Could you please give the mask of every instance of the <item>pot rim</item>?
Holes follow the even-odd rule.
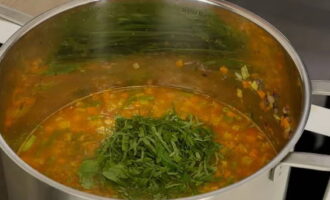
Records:
[[[299,139],[304,129],[309,115],[311,104],[311,83],[304,65],[298,54],[289,41],[283,34],[272,25],[262,18],[248,10],[229,2],[222,0],[193,0],[222,8],[243,17],[259,26],[277,40],[290,56],[297,68],[302,82],[303,96],[302,114],[298,125],[292,137],[279,153],[266,165],[253,174],[235,183],[223,188],[211,192],[184,198],[179,198],[179,200],[193,200],[202,199],[206,200],[237,187],[252,180],[261,174],[269,171],[279,163],[292,150]],[[8,145],[0,133],[0,147],[6,155],[22,169],[26,172],[42,182],[63,192],[87,200],[114,200],[114,198],[103,197],[80,191],[64,185],[53,180],[42,174],[30,166],[17,156],[15,153]],[[8,50],[23,36],[32,29],[48,19],[53,17],[63,12],[79,6],[101,1],[102,0],[75,0],[49,10],[34,18],[22,27],[3,44],[2,48],[0,48],[0,63]]]

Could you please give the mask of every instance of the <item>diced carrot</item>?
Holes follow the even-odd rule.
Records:
[[[176,61],[175,65],[178,67],[183,67],[184,65],[184,63],[182,59],[180,59]]]
[[[282,127],[286,129],[290,127],[290,125],[288,117],[281,117],[281,122],[280,123]]]
[[[149,87],[144,90],[146,94],[152,94],[153,91],[152,88]]]
[[[257,91],[257,92],[260,98],[263,99],[264,99],[266,95],[264,91],[260,90]]]
[[[74,114],[72,118],[74,120],[72,121],[79,122],[82,118],[80,114],[75,114],[75,116]]]
[[[220,72],[225,75],[226,74],[227,74],[229,70],[228,69],[226,66],[221,66],[219,69]]]
[[[44,131],[45,129],[45,132],[49,133],[53,131],[54,129],[54,127],[52,126],[45,126]]]
[[[111,97],[110,93],[109,92],[105,92],[101,95],[103,96],[103,101],[107,103],[110,101]]]
[[[242,84],[243,88],[249,88],[250,86],[250,82],[248,81],[242,81]]]
[[[246,137],[246,141],[250,143],[255,143],[257,138],[256,139],[256,135],[247,135]]]
[[[128,99],[129,94],[125,92],[126,93],[123,93],[119,96],[126,99],[127,97]]]
[[[229,170],[225,170],[224,174],[223,175],[224,177],[228,177],[231,176],[231,172]]]
[[[256,149],[252,149],[249,154],[250,156],[256,158],[258,154],[258,151]]]
[[[264,111],[269,111],[271,108],[271,106],[266,106],[265,102],[263,101],[262,100],[259,104],[259,107]]]
[[[97,108],[95,107],[88,107],[87,110],[88,115],[89,114],[93,114],[93,115],[97,114]]]
[[[237,115],[231,111],[229,111],[225,114],[229,117],[235,117]]]

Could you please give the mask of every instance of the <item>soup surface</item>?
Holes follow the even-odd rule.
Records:
[[[219,150],[220,159],[218,160],[216,169],[212,175],[214,178],[200,184],[194,193],[203,193],[215,190],[238,181],[254,173],[274,157],[276,153],[272,145],[262,131],[248,118],[236,110],[207,96],[180,89],[163,87],[149,87],[134,87],[108,90],[88,96],[69,104],[46,119],[34,130],[21,147],[18,155],[31,166],[45,175],[65,185],[84,191],[99,195],[111,197],[127,197],[110,184],[96,184],[86,187],[79,176],[79,171],[83,162],[94,157],[105,138],[109,138],[118,116],[129,119],[135,116],[140,116],[158,119],[170,112],[174,112],[182,119],[186,119],[192,115],[211,130],[213,135],[212,140],[222,146]],[[192,193],[173,195],[159,198],[173,198],[182,196],[193,195]]]

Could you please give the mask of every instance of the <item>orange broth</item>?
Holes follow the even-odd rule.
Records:
[[[113,127],[116,116],[130,117],[137,115],[159,117],[174,109],[179,116],[183,118],[192,114],[215,132],[215,140],[222,145],[221,152],[223,157],[219,164],[218,169],[215,175],[221,178],[217,181],[205,184],[199,189],[201,193],[212,191],[236,182],[254,173],[270,161],[276,153],[272,145],[266,136],[253,121],[233,108],[210,97],[180,89],[164,87],[132,87],[128,88],[109,90],[94,94],[78,100],[66,106],[49,117],[36,128],[22,145],[19,151],[19,156],[32,167],[52,179],[73,188],[99,195],[111,197],[119,197],[111,187],[100,185],[88,190],[83,188],[80,184],[77,172],[82,161],[92,157],[106,135],[108,127]]]

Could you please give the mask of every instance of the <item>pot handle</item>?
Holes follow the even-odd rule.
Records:
[[[290,152],[281,162],[281,163],[271,170],[270,177],[271,180],[275,182],[277,178],[281,176],[281,171],[284,166],[300,168],[314,170],[330,172],[330,156],[328,155],[317,154],[313,153],[297,152]],[[327,187],[325,193],[323,197],[323,200],[330,200],[330,178],[329,178]]]
[[[330,126],[329,122],[330,116],[330,111],[329,109],[314,105],[312,105],[307,123],[305,127],[305,129],[313,132],[327,136],[330,136]],[[312,83],[312,94],[315,95],[325,95],[330,96],[330,81],[322,80],[313,80]]]
[[[1,30],[0,35],[0,43],[3,43],[8,40],[10,36],[14,34],[18,29],[32,19],[33,17],[20,11],[8,7],[2,4],[0,4],[0,20],[0,26],[6,26],[6,28],[5,30]],[[1,20],[1,19],[5,19],[3,20]]]
[[[271,172],[271,178],[274,182],[276,179],[276,177],[280,176],[282,167],[285,166],[301,168],[322,171],[326,171],[330,172],[330,156],[311,153],[297,152],[291,152],[282,160],[280,164],[275,167]],[[310,113],[305,129],[313,132],[327,136],[330,136],[330,126],[329,122],[330,116],[330,109],[329,109],[314,105],[312,105],[311,108]],[[312,80],[312,95],[321,95],[330,96],[330,81],[324,80]],[[330,179],[329,179],[327,188],[323,198],[323,200],[330,200]]]

